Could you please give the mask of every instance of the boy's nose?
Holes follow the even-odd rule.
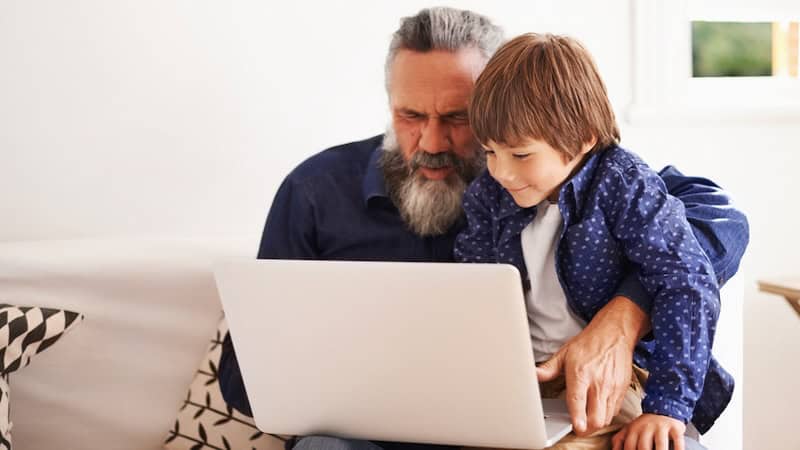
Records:
[[[507,186],[515,181],[515,176],[514,172],[509,165],[498,161],[496,164],[495,176],[500,183]]]

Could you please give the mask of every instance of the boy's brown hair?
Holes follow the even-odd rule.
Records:
[[[478,141],[484,144],[490,141],[501,145],[513,147],[523,145],[530,139],[544,140],[548,145],[573,157],[579,153],[582,147],[596,137],[597,141],[592,150],[603,148],[619,142],[619,133],[614,113],[609,102],[606,89],[590,54],[577,40],[564,36],[528,33],[517,37],[503,45],[490,60],[477,80],[471,101],[469,113],[472,128]]]

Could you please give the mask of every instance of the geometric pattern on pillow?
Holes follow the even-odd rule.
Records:
[[[10,420],[10,405],[8,375],[2,375],[0,378],[0,450],[11,450],[11,432],[12,424]]]
[[[0,307],[0,450],[12,450],[11,435],[9,374],[29,364],[33,356],[49,348],[65,334],[83,320],[84,316],[75,312],[52,308],[18,306],[2,303]]]
[[[257,450],[284,450],[291,437],[263,433],[257,429],[252,419],[227,405],[222,396],[219,384],[218,367],[224,337],[228,331],[228,326],[223,316],[218,324],[217,329],[209,344],[207,352],[194,376],[175,422],[164,443],[164,448],[171,450],[199,450],[203,449],[226,450],[238,449]]]
[[[32,357],[50,347],[78,323],[83,319],[83,315],[75,312],[51,308],[15,306],[7,304],[0,304],[0,374],[6,375],[28,365]]]

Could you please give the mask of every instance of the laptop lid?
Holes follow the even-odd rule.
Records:
[[[548,438],[539,393],[519,272],[511,265],[483,264],[303,261],[293,260],[240,260],[218,263],[215,276],[256,424],[264,432],[297,435],[328,435],[376,440],[513,448],[544,448],[570,431],[569,418],[562,404]]]

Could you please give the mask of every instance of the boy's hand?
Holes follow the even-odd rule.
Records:
[[[675,450],[684,450],[684,435],[686,426],[682,421],[666,416],[654,414],[644,414],[622,428],[612,439],[613,450],[670,450],[669,441],[673,442]]]

